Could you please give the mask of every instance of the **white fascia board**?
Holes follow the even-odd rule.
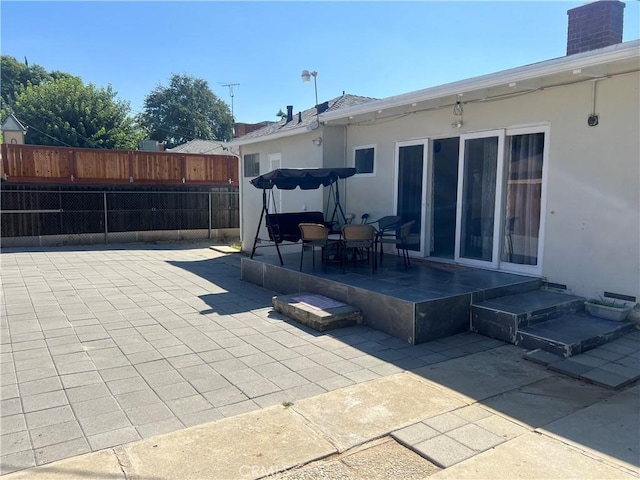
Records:
[[[240,138],[227,142],[229,146],[239,146],[263,142],[297,135],[310,132],[305,127],[301,127],[294,129],[262,136],[245,139]]]
[[[413,103],[435,99],[493,87],[501,85],[533,79],[578,69],[590,67],[622,60],[627,60],[640,55],[640,40],[634,40],[598,50],[581,53],[528,65],[438,86],[390,97],[358,106],[342,109],[332,112],[326,112],[320,115],[320,119],[325,122],[342,119],[356,115],[371,113],[380,110],[408,105]]]

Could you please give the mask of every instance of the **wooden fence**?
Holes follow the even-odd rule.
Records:
[[[2,144],[2,176],[5,181],[19,183],[76,184],[189,185],[224,186],[238,186],[238,158],[232,155],[214,155],[118,150],[69,148],[33,145]]]

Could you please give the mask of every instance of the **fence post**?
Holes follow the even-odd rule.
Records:
[[[107,204],[107,193],[105,190],[103,193],[104,217],[105,238],[105,244],[108,244],[108,226],[107,221],[108,223]]]
[[[212,195],[210,191],[208,194],[208,239],[211,240],[212,236]]]

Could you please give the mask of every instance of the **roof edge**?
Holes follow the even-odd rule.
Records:
[[[248,138],[243,140],[242,137],[227,142],[227,145],[232,146],[240,146],[283,138],[298,135],[304,133],[310,133],[305,126],[301,126],[301,127],[267,135],[260,137],[256,137]]]
[[[320,119],[326,122],[342,119],[355,115],[371,113],[379,110],[397,107],[416,102],[424,101],[480,89],[488,88],[507,83],[518,82],[575,69],[632,58],[640,54],[640,40],[633,40],[600,49],[544,61],[445,84],[394,96],[360,105],[321,114]]]
[[[22,132],[24,135],[27,131],[27,128],[18,120],[14,113],[10,113],[10,114],[5,120],[0,128],[4,133],[4,131],[9,132]]]

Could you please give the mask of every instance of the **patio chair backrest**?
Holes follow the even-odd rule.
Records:
[[[301,234],[301,239],[304,241],[321,240],[325,240],[328,238],[329,230],[325,225],[313,223],[300,223],[299,227]]]
[[[352,241],[373,241],[375,234],[375,228],[371,225],[344,225],[342,231],[343,240],[347,242]]]
[[[412,220],[403,224],[400,228],[399,233],[400,231],[400,239],[401,239],[403,243],[405,243],[411,232],[412,227],[416,220]]]
[[[383,231],[392,227],[395,227],[401,220],[401,216],[384,216],[376,221],[379,231]]]

